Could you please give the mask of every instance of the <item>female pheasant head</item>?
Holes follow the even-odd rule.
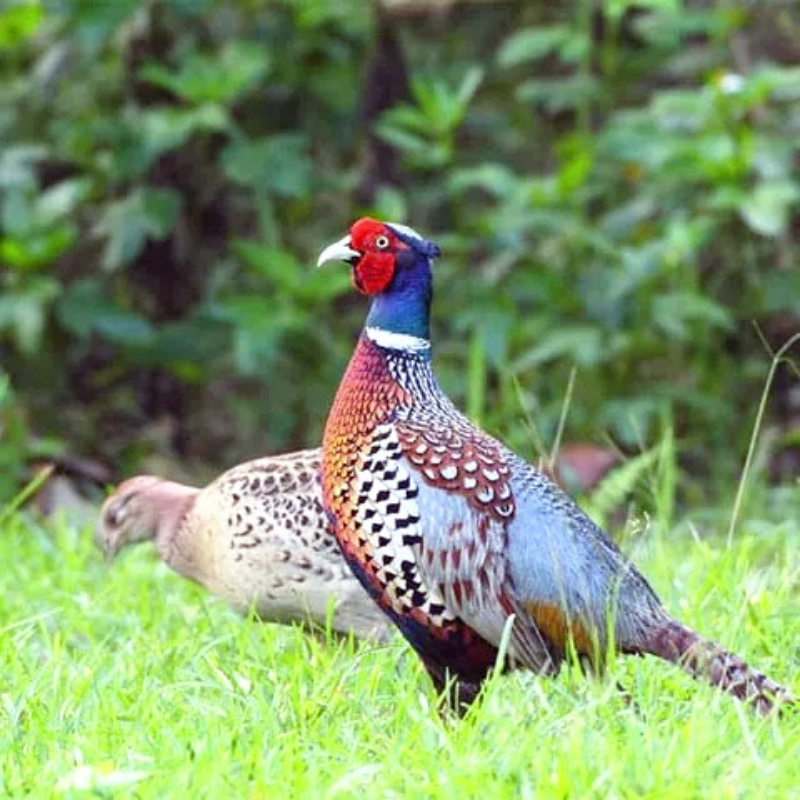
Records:
[[[157,547],[173,536],[198,493],[197,489],[149,475],[141,475],[126,480],[104,501],[95,535],[95,542],[103,551],[108,562],[112,561],[120,550],[130,544],[155,539]]]
[[[351,265],[353,285],[361,292],[372,297],[372,306],[366,322],[366,333],[379,345],[393,349],[420,349],[428,346],[429,332],[429,312],[432,293],[431,263],[440,253],[439,246],[426,240],[410,227],[395,223],[386,223],[370,218],[361,218],[353,224],[348,235],[327,247],[319,256],[318,266],[331,261],[343,261]]]

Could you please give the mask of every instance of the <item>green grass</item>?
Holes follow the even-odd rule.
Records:
[[[734,701],[654,659],[618,659],[610,671],[635,697],[636,707],[625,707],[612,682],[587,681],[571,669],[551,681],[520,673],[492,681],[483,703],[462,722],[441,723],[434,710],[431,688],[416,659],[400,641],[381,647],[353,644],[327,645],[292,629],[244,622],[208,595],[170,573],[146,546],[126,554],[109,571],[92,546],[90,533],[60,522],[44,529],[13,513],[0,529],[0,560],[5,572],[0,600],[0,797],[442,797],[658,797],[789,797],[800,788],[800,713],[763,721]],[[644,533],[625,541],[670,608],[684,620],[738,651],[767,673],[797,689],[800,633],[800,528],[796,488],[769,495],[771,519],[742,521],[731,548],[725,546],[724,521],[709,541],[692,536],[687,525],[666,534]]]

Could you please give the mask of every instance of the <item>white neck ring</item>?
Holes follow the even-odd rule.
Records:
[[[407,334],[398,333],[375,327],[366,327],[365,332],[368,338],[379,346],[387,349],[420,352],[430,349],[430,341],[426,339]]]

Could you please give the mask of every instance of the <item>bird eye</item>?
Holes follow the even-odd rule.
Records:
[[[375,240],[375,245],[379,250],[384,250],[388,248],[390,243],[389,238],[385,235],[379,235]]]
[[[126,515],[125,504],[113,504],[106,513],[106,523],[112,527],[117,527],[121,525],[125,519]]]

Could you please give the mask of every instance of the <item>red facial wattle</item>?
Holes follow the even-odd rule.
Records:
[[[354,264],[352,277],[354,286],[360,291],[370,296],[386,291],[394,276],[397,254],[408,246],[398,238],[392,230],[381,222],[371,218],[361,218],[354,223],[350,230],[351,247],[362,255]]]
[[[391,252],[374,252],[366,251],[354,266],[352,276],[354,286],[363,293],[369,295],[377,294],[388,288],[394,274],[395,262],[395,254]]]

